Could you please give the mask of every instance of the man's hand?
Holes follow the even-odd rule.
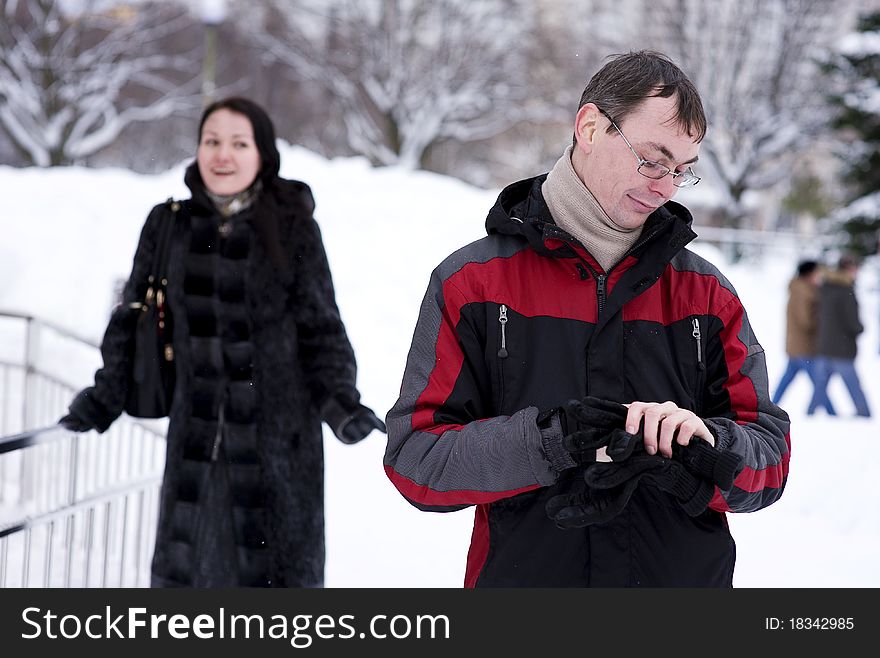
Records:
[[[674,441],[683,446],[687,446],[693,437],[701,438],[714,447],[715,439],[701,418],[691,411],[681,408],[669,401],[663,403],[635,401],[628,405],[628,412],[626,420],[626,431],[634,435],[639,429],[640,423],[644,422],[644,443],[646,452],[652,455],[658,452],[665,457],[672,457],[672,446]]]

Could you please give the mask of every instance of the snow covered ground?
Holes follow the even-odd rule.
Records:
[[[282,175],[307,181],[313,188],[341,311],[359,360],[358,384],[365,402],[383,416],[395,401],[417,313],[431,270],[450,252],[484,234],[483,221],[498,191],[483,191],[451,178],[393,168],[373,169],[362,158],[327,160],[300,148],[282,146]],[[170,196],[186,197],[181,165],[159,176],[142,176],[114,169],[57,168],[48,170],[0,168],[0,282],[0,310],[30,313],[99,341],[112,303],[116,281],[127,276],[140,228],[150,207]],[[880,464],[880,419],[852,419],[852,406],[840,381],[831,382],[830,393],[842,417],[804,416],[809,390],[806,380],[796,380],[783,401],[793,420],[791,473],[785,495],[775,506],[750,515],[728,515],[739,552],[735,584],[740,587],[880,587],[880,488],[871,485]],[[327,520],[327,585],[333,587],[460,587],[474,513],[433,514],[416,511],[394,489],[381,469],[385,438],[377,433],[356,446],[343,446],[325,427]],[[787,283],[798,256],[769,250],[764,260],[726,266],[717,250],[697,242],[694,247],[719,265],[737,287],[767,355],[772,387],[784,368],[784,312]],[[873,411],[880,414],[878,273],[866,266],[859,282],[862,321],[866,326],[857,363]],[[88,384],[94,363],[62,362],[58,374],[78,386]],[[684,189],[676,199],[687,205],[690,191]]]

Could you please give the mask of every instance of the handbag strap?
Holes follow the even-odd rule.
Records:
[[[163,286],[162,282],[167,274],[169,255],[174,233],[174,227],[179,217],[187,218],[189,214],[189,202],[185,200],[178,202],[169,201],[169,208],[172,214],[162,221],[156,246],[153,256],[153,265],[152,270],[154,286]]]

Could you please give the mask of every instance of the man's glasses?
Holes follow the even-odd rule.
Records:
[[[648,178],[656,180],[661,179],[667,175],[671,175],[675,186],[680,188],[693,186],[700,182],[701,178],[694,173],[691,167],[682,172],[677,172],[662,164],[644,159],[638,154],[614,120],[604,111],[604,110],[598,109],[611,123],[623,139],[638,161],[638,173]]]

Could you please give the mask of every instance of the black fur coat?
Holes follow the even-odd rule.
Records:
[[[337,309],[331,277],[318,226],[313,218],[314,202],[308,186],[301,182],[278,180],[278,224],[284,267],[278,267],[251,226],[248,209],[231,219],[241,228],[237,268],[230,282],[208,272],[214,282],[194,295],[193,281],[198,282],[197,252],[219,240],[221,217],[203,194],[194,189],[189,218],[172,210],[178,206],[169,202],[155,206],[144,225],[122,303],[112,316],[102,343],[103,367],[96,373],[95,385],[79,393],[70,409],[103,432],[122,412],[133,345],[133,314],[127,304],[142,300],[160,222],[175,221],[169,266],[168,302],[174,321],[174,345],[177,380],[168,431],[166,460],[152,570],[155,586],[247,586],[322,587],[324,566],[323,455],[320,409],[332,395],[357,401],[355,358]],[[243,346],[245,374],[230,383],[230,374],[237,366],[220,367],[221,374],[211,373],[211,359],[197,353],[213,340],[224,357]],[[228,318],[237,312],[247,325],[240,342],[229,347],[230,322],[195,326],[205,314]],[[224,386],[202,386],[214,376],[226,377]],[[222,427],[222,448],[217,455],[218,426]]]

